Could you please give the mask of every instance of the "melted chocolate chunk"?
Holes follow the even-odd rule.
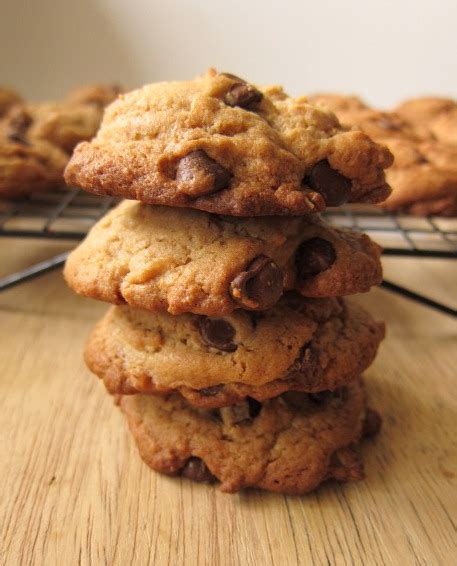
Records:
[[[220,319],[205,317],[201,317],[198,321],[198,327],[203,341],[209,346],[228,352],[233,352],[237,349],[237,345],[232,342],[236,332],[232,325],[224,319]]]
[[[215,478],[206,465],[200,458],[196,457],[191,457],[184,466],[181,470],[181,475],[191,480],[198,482],[210,482],[215,480]]]
[[[231,297],[246,308],[263,310],[272,307],[278,300],[283,293],[284,280],[282,272],[272,259],[262,255],[257,257],[248,267],[246,271],[241,272],[232,282],[230,288]]]
[[[256,108],[263,98],[263,94],[256,88],[243,79],[235,75],[228,73],[221,73],[221,75],[237,82],[229,88],[229,89],[224,98],[224,102],[231,107],[237,106],[249,110],[255,110]]]
[[[263,94],[253,86],[246,83],[234,83],[224,97],[224,102],[231,107],[237,106],[249,110],[254,110],[262,100]]]
[[[230,172],[211,158],[202,150],[194,150],[179,160],[176,172],[176,180],[179,185],[179,189],[184,193],[195,198],[216,192],[227,188],[230,183],[232,177]]]
[[[299,281],[303,281],[310,277],[322,272],[330,268],[336,260],[336,253],[332,244],[328,240],[316,237],[309,240],[302,242],[297,251],[295,259],[297,270],[297,274]]]
[[[309,185],[315,191],[321,194],[328,206],[338,206],[345,203],[348,199],[350,195],[352,185],[351,181],[332,168],[329,164],[327,160],[322,160],[313,167],[309,175],[304,179],[304,183]]]

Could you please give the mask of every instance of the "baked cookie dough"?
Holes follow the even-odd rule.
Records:
[[[373,433],[373,415],[379,428],[379,418],[374,412],[366,410],[363,383],[358,379],[350,384],[333,392],[324,392],[320,394],[288,393],[262,403],[249,399],[238,405],[219,409],[203,410],[192,407],[176,393],[161,397],[139,395],[120,398],[119,404],[127,419],[141,456],[148,466],[162,473],[182,476],[197,481],[219,481],[221,491],[232,493],[249,486],[287,494],[303,494],[314,489],[325,480],[334,479],[341,482],[364,478],[363,464],[354,446],[366,432]]]
[[[85,357],[89,369],[104,380],[105,385],[112,394],[148,393],[153,394],[177,391],[193,405],[205,407],[218,407],[236,403],[248,396],[260,401],[274,397],[288,390],[313,392],[327,389],[332,390],[351,381],[371,364],[384,334],[384,325],[374,321],[368,313],[355,303],[342,299],[305,299],[292,292],[285,295],[274,308],[261,313],[238,310],[223,319],[186,314],[178,316],[125,307],[112,307],[94,329],[87,343]]]
[[[235,76],[210,70],[207,74],[192,81],[151,84],[119,97],[107,110],[98,134],[91,142],[78,145],[66,170],[65,177],[68,183],[98,194],[109,194],[138,200],[146,203],[195,208],[214,213],[241,216],[276,215],[299,215],[323,210],[327,206],[337,206],[345,202],[381,202],[391,192],[385,181],[384,169],[392,163],[392,156],[386,148],[378,145],[362,132],[343,130],[334,115],[309,104],[305,98],[290,98],[278,89],[260,89]]]
[[[264,310],[273,306],[286,289],[296,289],[305,296],[318,297],[340,296],[364,292],[381,282],[382,274],[380,259],[381,248],[363,234],[330,227],[315,215],[288,218],[282,217],[235,218],[213,215],[197,210],[148,205],[125,200],[96,224],[86,238],[69,256],[64,273],[69,286],[80,294],[115,304],[126,303],[139,308],[176,314],[188,312],[213,316],[228,314],[236,309]]]
[[[4,142],[0,138],[0,197],[19,197],[35,191],[44,190],[61,185],[63,172],[68,159],[67,155],[60,149],[44,141],[39,141],[31,145],[19,143]]]
[[[0,119],[12,106],[23,103],[22,99],[19,94],[15,91],[11,89],[4,87],[0,87]]]
[[[417,127],[420,131],[427,130],[430,136],[443,143],[457,145],[457,100],[439,97],[423,97],[406,100],[396,108],[396,112],[408,120]]]
[[[386,145],[394,156],[394,165],[386,171],[386,178],[393,190],[388,199],[378,205],[384,209],[422,216],[432,215],[451,216],[457,215],[457,145],[443,142],[451,139],[444,136],[438,136],[430,125],[435,120],[452,120],[452,111],[450,101],[425,99],[413,101],[397,108],[397,112],[382,112],[372,109],[356,98],[336,95],[316,95],[310,98],[315,104],[322,105],[335,112],[343,125],[360,129],[377,141]]]
[[[33,104],[24,103],[13,93],[0,89],[0,117],[5,107],[4,115],[0,118],[0,197],[11,198],[20,197],[37,191],[51,189],[64,184],[63,171],[76,144],[83,140],[89,140],[94,136],[99,126],[103,112],[103,105],[111,101],[115,96],[114,89],[90,86],[71,93],[67,101]]]

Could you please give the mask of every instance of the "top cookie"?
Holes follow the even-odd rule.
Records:
[[[336,206],[346,202],[378,202],[385,199],[390,191],[385,181],[384,169],[392,163],[392,156],[386,148],[378,145],[362,132],[344,130],[334,115],[309,105],[305,98],[292,99],[277,88],[262,91],[234,76],[211,72],[192,81],[152,84],[120,97],[107,111],[97,136],[89,143],[79,144],[65,172],[66,182],[98,194],[118,195],[148,203],[195,208],[214,213],[242,216],[275,215],[296,215],[323,210],[327,206]]]

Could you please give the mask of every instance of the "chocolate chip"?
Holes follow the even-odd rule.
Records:
[[[211,158],[202,150],[194,150],[179,160],[176,172],[176,181],[178,182],[180,191],[190,196],[197,197],[212,193],[227,188],[231,180],[231,173],[226,169]]]
[[[214,475],[211,473],[206,465],[200,458],[196,457],[191,457],[184,466],[181,470],[181,475],[191,480],[198,482],[207,482],[214,481],[215,479]]]
[[[220,75],[225,77],[242,83],[245,83],[248,82],[241,78],[236,75],[229,73],[227,73],[223,72],[225,73],[220,73]]]
[[[213,396],[217,394],[221,391],[224,386],[223,384],[219,384],[211,387],[205,388],[198,390],[198,394],[199,393],[204,396],[209,397]]]
[[[231,406],[221,408],[220,411],[221,417],[224,423],[230,426],[237,425],[243,425],[248,424],[259,415],[262,407],[261,403],[251,397],[247,397],[245,401]]]
[[[380,415],[375,411],[371,409],[367,409],[363,425],[362,434],[363,437],[372,437],[378,434],[381,428],[382,424],[382,420]]]
[[[235,277],[230,286],[230,292],[233,299],[245,307],[251,309],[267,309],[275,304],[282,294],[284,283],[284,278],[282,272],[273,260],[267,256],[261,255],[256,258],[248,267],[247,269]]]
[[[246,83],[236,83],[230,87],[224,98],[224,102],[231,107],[237,106],[249,110],[254,110],[262,100],[263,94],[253,86]]]
[[[237,345],[233,343],[233,338],[235,337],[236,331],[230,323],[223,319],[205,317],[201,317],[198,321],[198,327],[203,341],[209,346],[228,352],[233,352],[237,349]]]
[[[322,272],[330,268],[336,260],[336,253],[332,244],[327,240],[318,237],[314,237],[301,243],[296,253],[295,260],[297,271],[297,276],[299,281],[303,281],[310,277]]]
[[[333,394],[332,392],[328,390],[324,390],[324,391],[315,392],[313,393],[309,393],[309,400],[316,404],[322,404],[329,400],[332,396]]]
[[[262,404],[258,401],[255,399],[251,397],[247,397],[247,401],[249,406],[249,414],[251,418],[252,419],[256,418],[259,414],[262,408]]]
[[[12,116],[9,122],[7,130],[7,136],[10,141],[24,145],[30,145],[29,141],[26,138],[26,134],[28,129],[33,121],[31,117],[28,113],[23,110],[20,110]]]
[[[308,176],[304,179],[304,183],[309,185],[315,191],[321,194],[324,198],[328,206],[338,206],[345,203],[349,198],[351,190],[351,181],[332,168],[329,164],[327,160],[322,160],[315,165]]]

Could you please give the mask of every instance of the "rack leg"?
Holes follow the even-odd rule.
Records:
[[[457,318],[457,310],[442,304],[417,293],[389,281],[384,280],[381,285],[381,287],[387,290],[395,292],[408,298],[416,301],[422,304],[433,308],[441,312]]]
[[[0,279],[0,292],[15,286],[21,283],[34,278],[59,267],[64,264],[70,252],[69,251],[57,255],[51,259],[43,261],[23,270],[4,277]]]

